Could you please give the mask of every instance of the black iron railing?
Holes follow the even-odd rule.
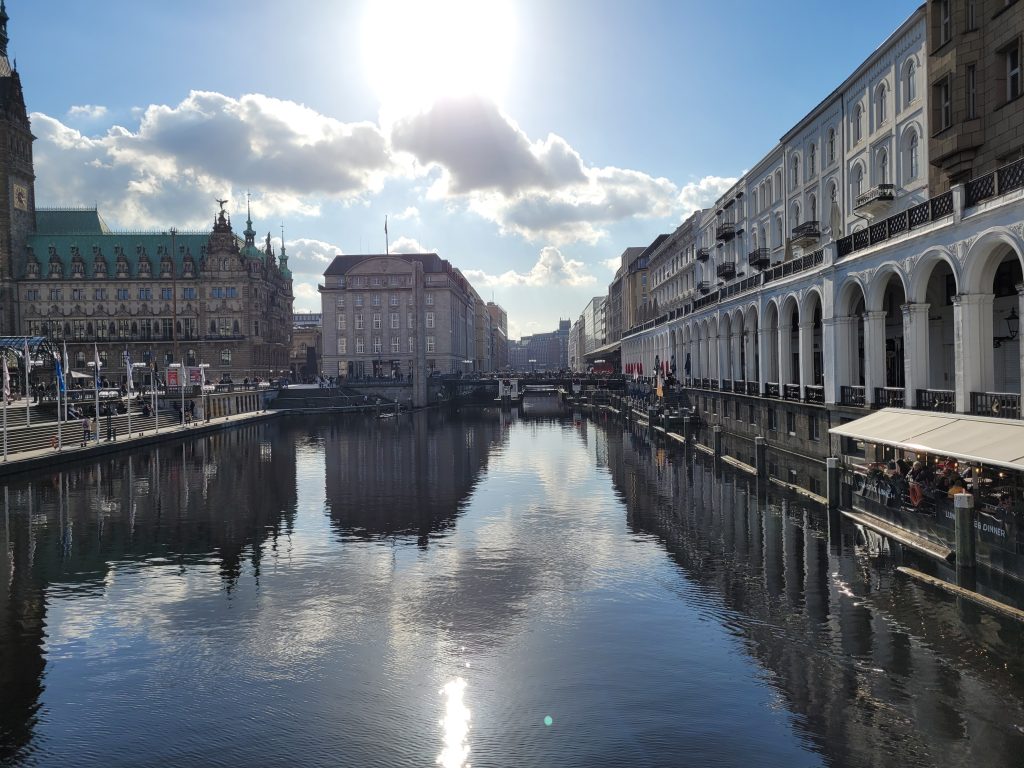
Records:
[[[707,262],[710,257],[709,248],[698,248],[696,252],[696,259],[701,262]]]
[[[905,406],[905,389],[897,387],[874,387],[874,404],[878,407],[897,407],[901,408]]]
[[[765,271],[761,274],[762,282],[766,283],[794,274],[821,266],[824,262],[824,251],[820,249],[812,253],[802,257],[790,260]]]
[[[794,227],[792,231],[792,237],[794,242],[811,240],[820,238],[820,229],[819,222],[815,220],[809,220]]]
[[[846,406],[865,407],[865,388],[862,386],[855,386],[841,385],[840,390],[840,404]]]
[[[770,265],[770,249],[765,247],[753,249],[748,255],[748,265],[758,269],[762,269]]]
[[[805,398],[807,403],[816,404],[824,404],[825,400],[824,390],[824,386],[820,385],[807,385],[805,388]]]
[[[755,381],[747,381],[746,384],[746,394],[750,396],[757,396],[760,394],[759,389],[759,383]]]
[[[716,268],[716,273],[718,277],[725,279],[729,279],[735,276],[736,272],[736,266],[734,261],[726,260],[718,264]]]
[[[976,415],[1012,419],[1020,419],[1020,395],[1012,393],[1001,393],[971,392],[970,401],[971,414]]]
[[[733,380],[732,383],[733,390],[732,391],[738,394],[745,394],[745,380]]]
[[[800,390],[800,384],[784,384],[782,392],[783,396],[783,399],[788,400],[798,401],[801,399]]]
[[[922,410],[953,413],[955,409],[955,392],[951,390],[918,389],[916,392],[916,408]]]
[[[764,386],[764,396],[770,398],[781,398],[781,389],[779,383],[771,382],[767,382]]]
[[[875,223],[868,228],[857,231],[837,241],[837,255],[841,258],[853,252],[870,246],[933,221],[953,214],[953,202],[952,191],[948,191],[925,202]]]
[[[732,380],[726,379],[721,382],[721,391],[726,392],[733,392],[733,385]]]
[[[723,241],[731,240],[737,234],[737,224],[734,222],[720,222],[716,228],[716,239]]]
[[[894,199],[894,184],[884,183],[876,186],[869,189],[858,196],[855,203],[855,207],[860,207],[874,201],[890,201]]]

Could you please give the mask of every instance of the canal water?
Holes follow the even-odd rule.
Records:
[[[1018,627],[910,582],[894,571],[892,557],[851,528],[830,544],[821,509],[773,492],[761,503],[752,480],[660,446],[615,424],[574,419],[527,420],[490,410],[385,419],[283,419],[15,478],[5,489],[0,546],[0,764],[16,766],[778,766],[1018,766],[1024,753],[1024,656]]]

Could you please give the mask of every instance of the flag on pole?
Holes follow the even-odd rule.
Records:
[[[385,222],[384,227],[386,243],[386,253],[389,254],[389,241],[387,219],[387,214],[385,217]]]
[[[100,366],[101,368],[100,358],[98,352],[98,347],[94,342],[94,376],[96,389],[99,389],[100,385]]]
[[[10,373],[8,367],[6,354],[4,354],[2,360],[3,370],[2,374],[3,388],[4,405],[10,401],[11,393]]]
[[[66,342],[63,343],[63,356],[58,359],[58,367],[57,372],[59,391],[62,393],[66,393],[67,388],[66,383],[64,369],[68,362],[68,355],[66,346]]]

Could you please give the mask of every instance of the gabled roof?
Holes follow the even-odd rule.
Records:
[[[110,229],[95,208],[71,208],[63,209],[37,208],[36,213],[36,232],[40,235],[99,234],[109,233]]]

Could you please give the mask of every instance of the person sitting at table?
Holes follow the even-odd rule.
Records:
[[[952,499],[955,495],[965,493],[966,491],[965,483],[961,477],[957,472],[949,472],[947,496]]]

